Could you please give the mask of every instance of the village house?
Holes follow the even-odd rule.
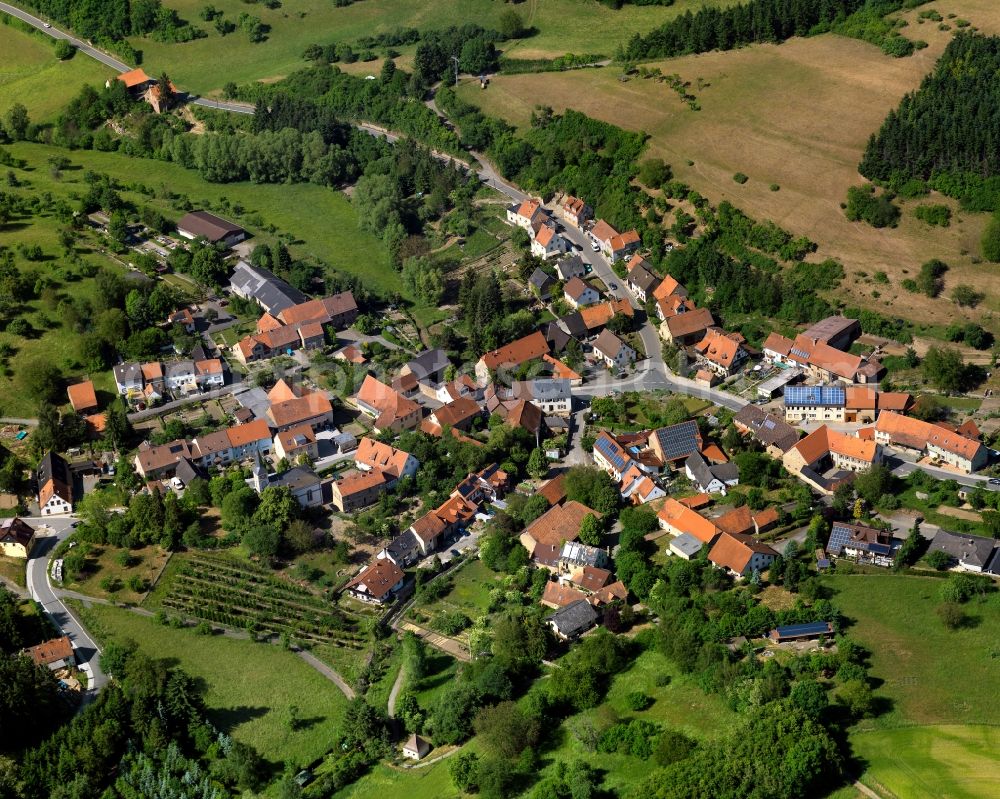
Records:
[[[345,291],[323,298],[307,300],[277,311],[277,318],[283,325],[295,327],[310,324],[328,325],[339,330],[350,326],[357,318],[359,311],[356,301],[351,291]]]
[[[842,557],[856,562],[883,567],[890,567],[894,565],[896,552],[900,543],[893,536],[891,530],[883,530],[857,524],[838,521],[833,523],[825,552],[832,557]]]
[[[27,559],[31,552],[35,539],[35,529],[18,517],[0,518],[0,554],[11,558]]]
[[[524,399],[530,401],[546,415],[569,416],[572,410],[572,401],[571,380],[564,378],[537,378],[523,381],[513,381],[508,391],[496,386],[494,390],[504,395],[503,400],[517,400]]]
[[[984,467],[989,459],[988,449],[979,441],[937,425],[889,411],[881,411],[876,421],[874,431],[875,440],[878,444],[920,454],[964,473],[972,473]]]
[[[225,381],[222,360],[217,359],[207,359],[194,362],[194,374],[197,387],[203,391],[209,391],[223,386]]]
[[[630,290],[641,302],[645,303],[659,285],[661,280],[652,270],[651,266],[642,256],[636,255],[629,261],[626,279],[626,284]]]
[[[143,375],[143,370],[139,363],[132,362],[113,365],[112,371],[118,393],[129,398],[136,395],[141,395],[144,386]]]
[[[800,334],[793,340],[772,332],[765,341],[762,350],[766,362],[804,367],[811,379],[822,382],[869,383],[875,382],[886,370],[877,360],[869,360],[837,348],[825,340],[842,342],[851,336],[846,333],[830,336],[829,331],[842,325],[830,325],[830,330],[821,328],[818,337],[814,328]]]
[[[333,407],[329,399],[324,393],[317,391],[306,392],[300,389],[287,399],[273,400],[266,413],[267,420],[271,427],[280,432],[307,424],[315,430],[329,428],[333,421]],[[275,393],[273,388],[269,398]]]
[[[584,329],[581,334],[572,333],[573,335],[581,338],[589,334],[595,334],[601,331],[616,315],[621,314],[630,318],[634,317],[634,309],[627,298],[615,299],[580,308],[578,312]]]
[[[699,452],[695,452],[690,455],[685,462],[685,474],[699,492],[709,494],[719,494],[726,495],[728,489],[736,486],[739,482],[739,469],[734,463],[723,463],[710,466]]]
[[[576,501],[571,500],[559,505],[555,505],[526,527],[519,537],[520,542],[528,552],[531,559],[535,564],[556,571],[564,543],[577,540],[580,526],[584,518],[589,514],[599,518],[601,514]]]
[[[772,457],[779,458],[799,440],[799,433],[795,428],[773,415],[753,404],[747,404],[733,417],[733,423],[736,429],[742,433],[748,435],[761,444]]]
[[[882,461],[882,445],[875,441],[862,439],[832,430],[825,424],[799,441],[782,455],[782,463],[789,472],[795,474],[822,493],[831,495],[837,483],[823,477],[823,473],[831,468],[853,472],[863,471]]]
[[[361,387],[354,399],[359,409],[364,413],[374,419],[374,429],[378,433],[384,430],[390,430],[397,433],[418,427],[422,416],[422,407],[415,402],[407,398],[391,387],[381,382],[371,375],[366,375]]]
[[[585,277],[587,266],[579,254],[570,254],[560,259],[556,262],[555,266],[559,280],[563,281],[567,281],[575,277]]]
[[[540,358],[549,352],[548,343],[541,331],[536,331],[524,337],[483,355],[476,364],[475,372],[478,381],[483,387],[491,381],[491,372],[515,369],[521,365]]]
[[[275,455],[279,460],[283,459],[293,463],[304,457],[315,461],[319,456],[318,443],[312,426],[304,424],[277,433],[273,440],[273,447]]]
[[[441,436],[446,428],[468,432],[473,428],[475,420],[481,417],[483,413],[482,408],[478,402],[469,396],[463,396],[449,402],[436,409],[420,423],[420,429],[427,434],[435,436]]]
[[[76,413],[84,415],[98,410],[98,404],[93,382],[88,380],[68,386],[67,390],[69,401],[71,406]]]
[[[238,263],[230,279],[230,291],[241,298],[255,301],[267,313],[277,315],[286,308],[307,302],[308,298],[300,291],[264,268],[254,266],[242,260]]]
[[[585,601],[588,595],[584,592],[572,586],[553,581],[548,581],[545,585],[541,599],[538,601],[543,605],[555,609],[560,608],[581,600]]]
[[[978,573],[986,571],[996,574],[997,559],[1000,555],[1000,544],[994,539],[962,533],[953,533],[942,529],[937,532],[929,547],[928,552],[940,551],[950,556],[954,567],[960,570]]]
[[[661,324],[659,328],[660,335],[666,342],[681,346],[693,344],[703,339],[708,328],[716,324],[710,311],[706,308],[695,308],[667,317]]]
[[[701,451],[703,443],[697,423],[693,419],[677,424],[657,429],[650,433],[648,440],[648,447],[662,466],[681,466],[691,454]]]
[[[371,471],[351,473],[334,481],[331,486],[331,502],[341,513],[350,513],[375,503],[383,492],[393,487],[398,480],[380,470]]]
[[[583,384],[583,376],[569,367],[566,363],[546,354],[542,359],[551,369],[553,379],[558,380],[567,380],[572,388]]]
[[[709,552],[708,558],[714,565],[739,579],[749,578],[754,572],[759,573],[767,569],[777,556],[777,552],[768,545],[757,542],[749,535],[732,535],[728,533],[722,533]]]
[[[599,617],[591,604],[584,600],[578,600],[558,610],[545,621],[560,640],[566,641],[575,639],[596,625]]]
[[[637,352],[609,330],[605,328],[595,341],[593,345],[594,354],[602,360],[609,369],[623,369],[634,363],[637,357]]]
[[[413,374],[419,382],[425,382],[429,384],[439,383],[445,378],[445,374],[451,364],[447,355],[442,348],[426,349],[401,367],[400,374],[404,375]]]
[[[631,454],[607,431],[601,431],[596,438],[592,452],[595,464],[607,472],[617,482],[621,482],[625,473],[634,462]]]
[[[693,303],[689,308],[687,304],[688,294],[687,289],[671,276],[668,275],[661,279],[652,291],[652,295],[657,307],[657,316],[661,321],[678,313],[693,309]]]
[[[190,442],[179,440],[156,446],[143,442],[139,447],[133,461],[137,473],[146,481],[164,479],[174,475],[181,460],[186,459],[202,468],[225,466],[235,462],[270,453],[272,446],[272,436],[266,422],[260,418],[252,421],[215,432],[200,435]]]
[[[76,653],[69,636],[64,635],[58,638],[51,639],[23,650],[35,666],[45,667],[54,672],[75,667],[77,664]]]
[[[554,226],[550,224],[543,224],[537,230],[531,243],[530,250],[532,254],[544,260],[554,256],[566,253],[569,249],[569,242],[556,231]]]
[[[557,565],[557,572],[562,575],[568,575],[572,579],[573,575],[580,575],[584,568],[594,568],[605,569],[609,564],[609,558],[606,552],[601,548],[587,545],[577,541],[568,541],[563,544]]]
[[[562,219],[568,223],[582,230],[586,222],[593,218],[593,209],[580,198],[569,195],[565,195],[561,203],[558,207],[557,212]]]
[[[591,239],[600,249],[603,255],[613,263],[627,257],[640,247],[641,242],[637,231],[631,230],[621,234],[603,220],[597,220],[588,234]]]
[[[419,467],[419,460],[407,452],[395,448],[390,445],[368,437],[364,437],[359,440],[357,449],[355,453],[355,465],[358,470],[363,472],[375,470],[383,471],[395,478],[411,477],[416,473]]]
[[[431,752],[432,748],[430,743],[420,736],[414,733],[407,740],[402,747],[402,755],[406,758],[418,761]]]
[[[600,300],[600,295],[597,290],[578,277],[574,277],[565,283],[563,292],[564,298],[569,305],[576,309],[596,303]]]
[[[202,239],[208,244],[215,245],[220,244],[229,248],[246,239],[247,234],[243,227],[203,210],[199,210],[187,214],[178,221],[177,228],[179,235],[189,240]]]
[[[698,363],[723,378],[728,377],[738,372],[747,358],[747,353],[743,345],[745,340],[740,333],[727,333],[715,328],[706,329],[703,339],[694,347],[697,354]]]
[[[190,360],[183,360],[164,364],[164,383],[166,388],[176,394],[185,395],[197,391],[194,362]]]
[[[68,514],[73,512],[73,479],[66,461],[57,453],[50,451],[43,456],[36,470],[36,477],[38,489],[38,503],[40,512],[42,516]]]
[[[689,560],[698,556],[704,545],[702,541],[687,532],[670,539],[667,549],[669,553],[685,560]]]
[[[518,204],[513,204],[507,208],[506,215],[508,223],[525,229],[528,233],[533,235],[535,229],[550,218],[540,201],[528,199]]]
[[[540,300],[547,301],[551,296],[551,289],[557,283],[556,279],[537,266],[529,278],[528,283],[535,294]]]
[[[642,472],[638,464],[633,463],[621,480],[621,494],[623,499],[634,505],[640,505],[650,503],[666,496],[666,491],[653,480],[649,475]]]
[[[716,524],[675,499],[669,496],[658,513],[657,517],[660,528],[674,536],[689,535],[703,544],[712,544],[720,532]]]
[[[362,570],[359,574],[345,585],[344,589],[349,595],[358,600],[369,604],[384,605],[392,601],[397,593],[402,589],[405,582],[405,574],[396,564],[387,559],[377,559]]]
[[[170,326],[179,326],[187,333],[192,334],[196,332],[196,320],[189,308],[185,307],[172,312],[168,315],[165,323]]]

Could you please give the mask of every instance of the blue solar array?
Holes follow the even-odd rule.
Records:
[[[623,457],[621,448],[608,438],[604,436],[600,436],[595,443],[595,448],[611,463],[613,468],[618,471],[622,471],[627,465],[628,461]]]
[[[676,460],[689,455],[699,450],[697,422],[693,421],[687,421],[668,427],[659,429],[655,432],[667,460]]]
[[[831,532],[827,547],[827,552],[832,555],[839,556],[850,539],[851,534],[851,530],[845,526],[834,522]]]
[[[843,386],[790,386],[785,388],[784,396],[785,406],[819,406],[838,407],[846,405],[846,392]]]
[[[830,627],[829,622],[823,621],[817,621],[817,622],[780,626],[776,628],[778,635],[782,637],[806,635],[816,635],[829,632]]]

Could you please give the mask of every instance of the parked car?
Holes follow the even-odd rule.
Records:
[[[599,252],[600,248],[598,244],[596,243],[592,243],[591,245],[591,249],[595,252]]]
[[[993,485],[1000,485],[1000,478],[991,478],[988,480],[988,484]]]
[[[616,283],[612,282],[610,284],[609,282],[609,287],[612,291],[616,291],[618,290],[618,286]]]

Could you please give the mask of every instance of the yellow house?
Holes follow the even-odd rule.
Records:
[[[11,557],[27,559],[33,546],[35,530],[18,517],[0,520],[0,553],[6,556]]]

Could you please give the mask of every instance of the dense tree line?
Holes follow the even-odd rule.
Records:
[[[893,184],[916,178],[930,181],[930,186],[959,199],[968,207],[978,210],[994,209],[1000,197],[1000,182],[989,179],[1000,177],[1000,89],[994,76],[1000,68],[1000,38],[960,33],[949,44],[933,72],[924,79],[919,89],[906,95],[897,109],[890,111],[880,130],[871,137],[859,167],[860,172],[870,179]]]
[[[100,796],[229,797],[260,786],[263,773],[262,763],[253,750],[218,732],[206,719],[205,707],[195,681],[181,671],[140,654],[132,642],[106,644],[101,660],[102,667],[115,678],[96,700],[44,742],[26,753],[12,775],[15,786],[8,795],[19,799],[80,798]],[[176,777],[180,793],[145,793],[150,772],[157,774],[161,791]],[[186,780],[176,773],[180,769],[186,772]]]
[[[51,672],[45,666],[37,666],[26,656],[20,654],[21,650],[56,636],[56,631],[48,624],[43,615],[22,602],[4,587],[0,585],[0,687],[0,753],[16,752],[35,744],[66,717],[69,708],[58,695],[57,683]],[[0,765],[0,795],[4,795],[5,776]]]
[[[706,5],[694,13],[689,11],[673,19],[644,36],[637,34],[619,51],[617,58],[621,61],[671,57],[686,54],[731,49],[757,42],[780,42],[792,37],[807,35],[814,26],[842,19],[864,7],[866,0],[750,0],[750,2],[724,9]]]

